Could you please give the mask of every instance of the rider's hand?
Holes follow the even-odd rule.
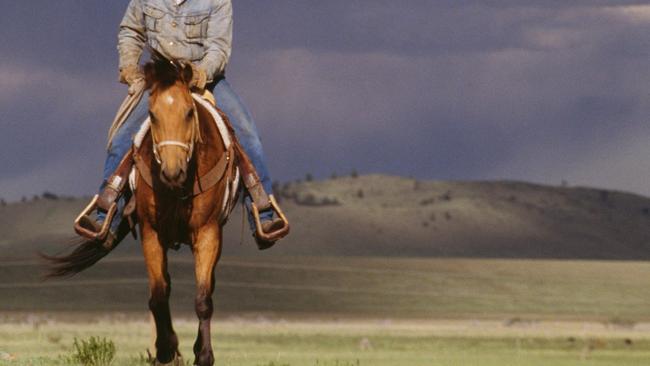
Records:
[[[128,85],[129,87],[128,93],[131,95],[135,93],[144,83],[144,73],[138,65],[129,65],[131,66],[126,66],[120,69],[120,76],[119,80],[120,82]]]
[[[205,89],[207,82],[207,74],[204,69],[191,63],[192,71],[192,79],[189,84],[190,88],[195,89],[202,91]]]

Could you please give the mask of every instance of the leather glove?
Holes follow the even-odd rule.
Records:
[[[145,81],[144,73],[138,65],[130,65],[124,67],[120,69],[120,74],[119,81],[124,84],[127,84],[129,87],[128,91],[129,95],[133,95],[138,89],[142,87]]]
[[[201,91],[205,89],[207,82],[207,74],[204,69],[199,66],[190,63],[192,70],[192,79],[189,84],[190,88],[197,89]]]

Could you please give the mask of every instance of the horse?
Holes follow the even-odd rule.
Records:
[[[150,93],[149,106],[150,131],[133,154],[137,169],[134,194],[135,210],[148,277],[150,295],[148,305],[154,320],[156,332],[154,365],[183,365],[178,349],[179,341],[173,328],[169,304],[171,281],[167,268],[169,249],[177,248],[179,242],[190,245],[195,261],[196,292],[195,309],[199,321],[198,334],[193,348],[195,365],[214,365],[214,359],[210,331],[213,312],[214,271],[222,252],[222,227],[230,205],[223,203],[236,176],[233,150],[226,147],[220,130],[216,125],[208,108],[194,100],[189,84],[193,77],[191,66],[180,62],[158,59],[145,64],[145,84]],[[48,258],[54,263],[50,275],[57,277],[73,275],[91,266],[108,253],[99,243],[85,242],[67,256]],[[232,129],[228,128],[232,139]]]

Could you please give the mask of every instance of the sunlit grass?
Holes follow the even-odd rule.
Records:
[[[219,365],[248,366],[357,366],[520,365],[647,365],[650,358],[650,335],[634,328],[614,328],[594,323],[560,323],[508,324],[496,322],[458,321],[406,321],[395,323],[383,321],[290,322],[282,321],[249,321],[230,320],[214,322],[213,343]],[[146,351],[150,346],[151,327],[146,321],[110,322],[104,321],[96,323],[73,323],[8,324],[0,325],[0,350],[16,358],[12,361],[0,361],[0,365],[75,365],[64,359],[73,351],[74,338],[105,337],[114,342],[117,350],[115,365],[144,365]],[[181,352],[190,363],[193,359],[191,348],[196,332],[194,321],[182,320],[175,323],[181,342]]]

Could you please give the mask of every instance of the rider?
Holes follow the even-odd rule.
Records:
[[[228,116],[239,142],[256,170],[264,190],[270,194],[272,190],[272,185],[256,126],[249,111],[225,78],[225,70],[231,54],[232,28],[232,0],[131,0],[121,23],[118,39],[120,82],[129,85],[129,94],[134,94],[144,84],[144,75],[139,63],[145,45],[171,59],[191,62],[194,77],[190,84],[191,89],[200,91],[206,89],[213,92],[218,107]],[[146,93],[114,136],[110,145],[104,169],[101,191],[131,148],[133,137],[148,114],[148,99]],[[281,218],[275,218],[273,208],[260,212],[263,233],[274,231],[283,224]],[[248,193],[245,199],[250,225],[260,250],[267,248],[275,243],[259,238],[255,233],[255,225],[251,209],[251,199]],[[115,238],[121,216],[119,212],[111,228],[110,240],[119,241],[121,237]],[[106,216],[105,212],[99,212],[94,227],[100,226]]]

